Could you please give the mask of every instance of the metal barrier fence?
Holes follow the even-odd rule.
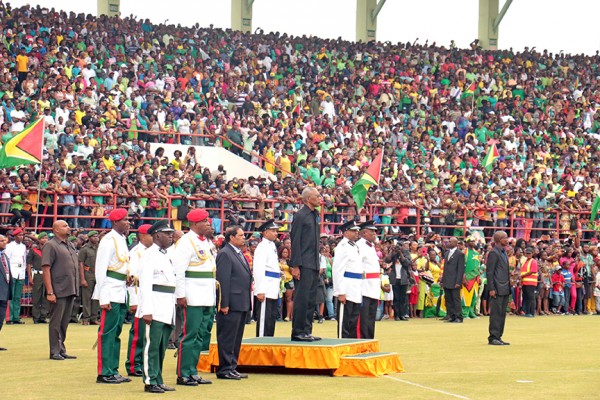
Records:
[[[595,230],[588,225],[590,211],[576,211],[556,209],[549,209],[542,212],[533,212],[522,209],[437,208],[428,210],[407,204],[390,203],[367,205],[359,214],[354,207],[346,204],[323,205],[320,210],[320,221],[321,233],[333,235],[339,234],[337,227],[352,217],[364,220],[371,217],[381,226],[386,236],[414,235],[419,238],[435,232],[443,237],[464,237],[476,232],[489,239],[496,230],[504,230],[512,237],[528,240],[547,235],[563,237],[572,233],[574,227],[583,230],[584,239],[589,239],[595,235]],[[24,209],[33,213],[29,218],[17,218],[11,210],[12,199],[18,192],[12,191],[9,198],[3,193],[0,199],[0,220],[5,230],[14,226],[24,226],[26,230],[38,232],[51,229],[52,223],[59,219],[66,219],[72,228],[104,230],[111,228],[107,216],[115,206],[138,210],[132,217],[134,230],[144,223],[149,223],[159,219],[170,219],[178,230],[183,222],[180,214],[185,212],[185,208],[173,206],[173,200],[182,200],[181,196],[147,197],[143,196],[125,197],[116,194],[87,192],[76,195],[76,203],[65,203],[63,194],[42,190],[38,199],[36,191],[25,191],[20,194],[32,203],[24,205]],[[213,220],[213,226],[219,234],[228,223],[240,223],[246,232],[253,232],[258,225],[270,218],[274,218],[282,222],[282,231],[289,230],[294,213],[301,207],[301,203],[283,199],[213,198],[187,196],[184,203],[189,205],[189,209],[205,208]]]

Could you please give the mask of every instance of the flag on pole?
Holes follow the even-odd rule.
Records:
[[[483,164],[487,171],[490,172],[493,168],[494,161],[498,158],[499,158],[499,153],[498,151],[495,143],[492,143],[488,149],[486,156],[484,160]]]
[[[8,140],[0,150],[0,168],[4,168],[32,164],[40,164],[42,159],[43,137],[43,119],[40,118],[22,131]]]
[[[592,206],[591,213],[590,222],[593,223],[596,219],[596,217],[600,208],[600,195],[597,195],[594,201]]]
[[[382,165],[383,151],[380,151],[373,161],[362,176],[351,189],[351,193],[356,204],[358,210],[362,209],[369,189],[372,185],[379,185],[379,181],[381,172]]]

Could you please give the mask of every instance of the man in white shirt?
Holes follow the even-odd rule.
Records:
[[[27,118],[26,114],[22,109],[22,103],[18,102],[15,102],[15,108],[10,113],[11,118],[12,122],[11,128],[11,132],[22,132],[25,128],[25,123],[27,122]]]
[[[7,324],[25,324],[20,319],[22,289],[26,278],[26,258],[27,250],[25,244],[23,243],[24,235],[22,228],[18,228],[13,231],[14,240],[6,245],[5,255],[9,260],[11,273],[13,278],[12,297],[10,304],[9,318],[7,320]]]

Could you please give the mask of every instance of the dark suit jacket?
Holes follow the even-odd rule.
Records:
[[[459,288],[462,285],[465,267],[465,257],[463,252],[456,248],[450,258],[448,258],[449,251],[447,254],[444,267],[442,280],[442,284],[444,288],[453,289],[457,286],[454,285],[459,285]]]
[[[291,229],[291,251],[290,260],[288,264],[293,267],[300,266],[304,268],[318,270],[320,269],[319,256],[319,236],[318,211],[312,211],[305,204],[294,216]]]
[[[487,286],[490,291],[494,290],[499,295],[504,296],[510,294],[510,274],[507,256],[506,258],[498,246],[494,246],[488,255],[486,263]]]
[[[251,307],[251,289],[252,275],[249,266],[242,254],[238,254],[235,248],[231,244],[226,244],[219,252],[216,259],[216,278],[220,286],[220,308],[229,307],[229,311],[250,311]]]
[[[7,282],[5,272],[3,267],[0,263],[0,301],[7,301],[12,299],[12,288],[13,282],[12,275],[10,271],[10,263],[7,256],[6,258],[3,252],[0,256],[4,258],[9,271],[9,279]]]

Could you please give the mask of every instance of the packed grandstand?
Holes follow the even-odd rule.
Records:
[[[158,25],[136,19],[86,15],[29,6],[14,8],[0,3],[1,21],[0,133],[3,143],[43,116],[44,127],[43,163],[0,170],[2,190],[1,213],[5,225],[35,230],[49,228],[56,218],[66,218],[75,229],[109,228],[106,214],[116,206],[128,206],[138,225],[143,221],[166,217],[185,222],[185,212],[196,207],[209,208],[217,232],[227,220],[243,218],[249,231],[270,216],[289,223],[299,203],[299,194],[305,185],[315,185],[323,192],[322,232],[337,234],[336,226],[351,218],[374,217],[388,235],[490,236],[495,229],[504,228],[515,238],[551,240],[568,237],[575,227],[583,228],[585,240],[595,239],[593,224],[588,224],[590,208],[598,190],[599,123],[595,115],[598,104],[597,71],[599,56],[552,54],[545,51],[484,51],[475,45],[468,49],[417,44],[359,43],[273,33],[253,34],[210,28]],[[274,179],[239,179],[226,173],[227,167],[211,171],[199,163],[194,145],[221,146],[274,174]],[[357,211],[349,191],[380,150],[384,152],[380,184],[370,190],[364,209]],[[191,145],[186,154],[149,150],[152,142]],[[482,163],[493,144],[499,154],[489,169]]]

